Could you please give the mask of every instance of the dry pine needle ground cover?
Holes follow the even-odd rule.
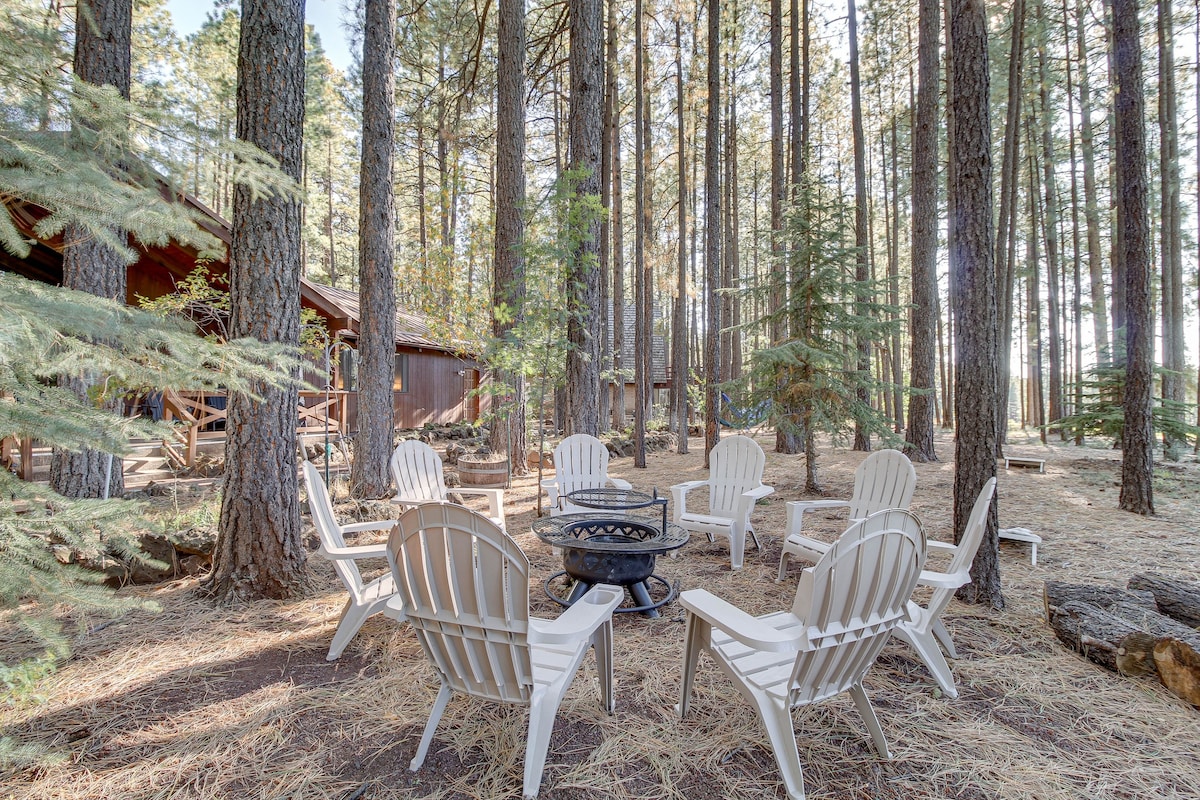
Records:
[[[411,632],[379,615],[368,621],[338,663],[323,660],[345,595],[326,562],[311,559],[314,594],[303,600],[217,610],[194,596],[195,578],[139,590],[162,604],[161,614],[132,613],[81,638],[72,660],[15,705],[0,706],[0,734],[48,747],[58,760],[0,778],[0,798],[519,798],[526,711],[462,698],[451,701],[421,772],[406,771],[438,687]],[[1026,544],[1001,544],[1005,611],[952,603],[944,617],[961,655],[952,665],[962,694],[945,700],[912,650],[892,641],[865,682],[893,751],[892,762],[877,758],[848,695],[794,714],[808,793],[814,800],[841,798],[1200,798],[1200,713],[1149,680],[1118,677],[1061,648],[1044,622],[1040,591],[1044,579],[1120,584],[1139,569],[1193,578],[1200,576],[1200,469],[1195,462],[1160,467],[1154,519],[1117,512],[1119,453],[1020,440],[1010,454],[1048,459],[1046,473],[1000,470],[999,507],[1002,527],[1028,526],[1045,539],[1034,568]],[[690,717],[681,723],[674,714],[684,633],[680,609],[669,605],[659,620],[619,614],[615,622],[616,715],[600,712],[590,655],[558,714],[542,785],[542,798],[782,798],[774,759],[755,714],[705,656]],[[658,572],[685,588],[704,587],[756,614],[789,606],[799,571],[774,584],[786,499],[798,499],[803,457],[768,454],[766,480],[778,489],[755,513],[763,551],[748,548],[745,569],[731,573],[726,547],[695,538],[678,559],[660,558]],[[542,595],[541,581],[559,567],[548,548],[528,531],[536,503],[535,478],[525,478],[507,492],[508,527],[531,557],[533,613],[553,617],[558,609]],[[948,539],[953,445],[939,440],[940,463],[919,465],[914,506],[934,538]],[[614,459],[611,471],[646,490],[705,475],[697,439],[690,455],[652,453],[648,470],[636,470],[628,458]],[[861,454],[824,446],[818,468],[830,496],[847,497]],[[817,514],[813,529],[832,539],[845,517]],[[12,627],[1,627],[0,660],[4,649],[22,644]]]

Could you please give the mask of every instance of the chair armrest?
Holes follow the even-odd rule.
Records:
[[[673,510],[672,518],[675,522],[679,522],[683,513],[686,511],[686,496],[691,490],[708,485],[708,480],[693,480],[671,486],[670,490],[672,498]]]
[[[793,652],[799,649],[796,634],[779,631],[702,588],[681,593],[678,600],[689,613],[694,614],[741,643],[758,650],[773,652]]]
[[[558,506],[559,496],[559,486],[556,478],[545,478],[540,481],[540,488],[547,493],[549,506]]]
[[[937,550],[942,551],[947,554],[952,554],[957,552],[958,547],[954,544],[932,540],[927,540],[927,550]]]
[[[407,619],[404,610],[403,598],[399,595],[393,595],[386,603],[383,611],[384,615],[398,622],[403,622]]]
[[[613,611],[622,601],[624,594],[619,587],[606,584],[598,584],[570,606],[563,614],[551,621],[540,621],[536,627],[531,624],[527,636],[530,644],[555,645],[576,643],[589,636],[604,623],[611,621]]]
[[[321,555],[327,558],[337,560],[354,560],[366,558],[382,558],[387,556],[387,543],[379,543],[378,544],[355,546],[327,548],[323,544],[319,551]]]
[[[482,496],[488,498],[489,511],[491,516],[504,519],[504,508],[503,489],[479,488],[473,488],[456,487],[450,490],[461,494]]]
[[[352,523],[340,527],[344,533],[352,533],[381,530],[390,530],[395,527],[398,521],[394,519],[390,520],[384,520]]]
[[[632,484],[624,479],[608,476],[607,479],[615,488],[628,490],[632,488]]]
[[[756,502],[761,499],[774,493],[775,489],[773,486],[761,485],[760,486],[743,493],[742,496],[749,498]]]
[[[918,584],[924,586],[937,589],[943,588],[948,589],[956,589],[971,582],[968,570],[955,573],[950,573],[922,570],[918,578]]]
[[[802,529],[803,514],[808,511],[823,509],[850,508],[850,502],[843,500],[822,500],[812,500],[790,501],[786,502],[786,516],[785,537],[794,534],[799,534]]]

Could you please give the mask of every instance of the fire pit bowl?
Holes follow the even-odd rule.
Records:
[[[545,585],[547,595],[561,605],[569,606],[595,584],[608,583],[626,587],[635,602],[633,607],[616,609],[620,612],[640,611],[650,616],[658,616],[656,609],[673,599],[675,591],[666,581],[653,574],[657,555],[679,548],[688,541],[688,531],[669,523],[665,531],[656,524],[657,519],[630,517],[603,517],[574,514],[540,519],[535,522],[534,530],[542,540],[562,550],[564,569],[548,578]],[[573,583],[564,598],[551,589],[551,583],[565,574]],[[666,597],[655,602],[650,595],[650,580],[667,588]]]
[[[585,519],[562,527],[564,557],[563,568],[572,578],[592,584],[603,583],[625,586],[642,582],[653,574],[657,553],[644,551],[639,545],[653,541],[660,533],[656,528],[630,520],[608,519]],[[604,545],[617,545],[612,550]],[[575,541],[567,541],[568,535]]]

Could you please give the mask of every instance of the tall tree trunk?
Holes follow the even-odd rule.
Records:
[[[1167,406],[1164,412],[1182,421],[1182,406],[1186,398],[1184,371],[1186,367],[1184,325],[1179,166],[1172,6],[1170,0],[1159,0],[1158,10],[1159,66],[1159,87],[1158,118],[1160,134],[1160,188],[1161,214],[1160,227],[1163,362],[1162,395]],[[1163,436],[1164,452],[1174,454],[1176,443],[1165,430]]]
[[[257,399],[233,393],[228,404],[225,480],[213,569],[202,589],[225,602],[264,597],[280,599],[295,596],[306,587],[305,558],[300,521],[298,474],[296,466],[297,389],[259,386]],[[273,0],[243,0],[239,47],[237,97],[237,138],[257,146],[278,161],[283,172],[298,180],[302,148],[304,101],[304,4]],[[299,199],[292,195],[258,196],[241,182],[234,187],[230,263],[230,335],[298,346],[300,322]]]
[[[616,63],[617,59],[615,55],[607,66],[607,94],[612,103],[607,135],[611,152],[612,186],[612,263],[611,268],[612,286],[613,364],[614,380],[612,386],[612,427],[620,431],[626,428],[625,378],[624,371],[628,366],[624,363],[625,337],[625,302],[623,216],[623,189],[621,155],[620,122],[621,108]],[[608,17],[608,48],[615,54],[617,49],[619,23],[615,7],[616,0],[609,0]]]
[[[599,411],[601,432],[611,429],[612,411],[612,382],[607,379],[613,368],[613,338],[609,331],[614,331],[615,323],[612,317],[611,226],[612,194],[612,141],[610,134],[616,92],[611,82],[615,80],[616,43],[612,28],[615,24],[614,0],[606,0],[605,35],[603,45],[605,81],[601,144],[601,164],[600,169],[601,205],[605,213],[601,221],[598,254],[600,269],[600,329],[603,333],[601,337],[601,390],[599,394]]]
[[[868,317],[870,269],[867,221],[867,192],[865,166],[866,146],[863,128],[855,0],[848,0],[849,48],[855,184],[856,314],[862,322]],[[857,359],[856,397],[860,406],[865,407],[870,404],[869,386],[871,365],[871,345],[867,333],[861,329],[855,332]],[[870,435],[862,420],[855,420],[853,449],[859,451],[871,451]]]
[[[1107,300],[1103,277],[1099,207],[1096,186],[1087,43],[1085,32],[1085,20],[1088,13],[1083,0],[1075,0],[1075,23],[1081,127],[1080,132],[1080,149],[1084,174],[1084,212],[1087,229],[1087,244],[1091,307],[1097,364],[1109,363],[1112,357],[1108,323]]]
[[[1124,346],[1127,340],[1126,321],[1127,302],[1126,298],[1127,284],[1123,259],[1125,250],[1123,239],[1126,224],[1121,219],[1123,205],[1119,196],[1118,178],[1121,147],[1122,125],[1118,123],[1116,116],[1116,102],[1109,106],[1109,148],[1111,156],[1109,160],[1110,184],[1111,242],[1110,267],[1112,284],[1111,301],[1111,312],[1113,336],[1112,364],[1123,368],[1128,355]],[[1114,11],[1113,2],[1104,2],[1109,46],[1107,53],[1111,85],[1115,88],[1121,82],[1117,74]]]
[[[936,383],[937,303],[937,148],[938,144],[939,48],[940,9],[937,0],[920,0],[918,28],[918,81],[916,119],[913,134],[911,266],[912,276],[912,309],[910,313],[910,336],[911,358],[910,381],[913,390],[909,400],[906,452],[918,462],[937,461],[933,432]]]
[[[603,75],[601,47],[601,0],[571,0],[569,7],[570,27],[569,164],[573,175],[571,252],[568,270],[568,302],[566,384],[568,418],[567,434],[584,433],[596,436],[599,431],[599,333],[596,328],[599,317],[599,271],[597,263],[599,217],[587,210],[592,199],[599,196],[600,141],[603,106]]]
[[[1026,282],[1026,294],[1027,342],[1030,370],[1027,386],[1027,399],[1031,423],[1037,428],[1041,442],[1046,443],[1044,396],[1041,303],[1041,277],[1039,243],[1039,204],[1037,188],[1037,166],[1033,138],[1034,124],[1031,116],[1027,121],[1026,128],[1030,138],[1028,164],[1029,191],[1027,195],[1029,230],[1026,240],[1028,271]]]
[[[995,255],[997,267],[998,328],[997,441],[1001,449],[1006,440],[1008,419],[1008,402],[1011,380],[1011,352],[1013,333],[1013,315],[1017,209],[1020,149],[1020,114],[1026,8],[1024,0],[1015,0],[1010,14],[1012,19],[1008,77],[1008,88],[1000,189],[1000,196]]]
[[[952,297],[956,325],[955,400],[957,423],[954,500],[955,540],[960,539],[974,503],[985,482],[996,475],[996,417],[995,408],[997,327],[991,201],[991,147],[988,109],[989,79],[985,6],[981,0],[950,0],[949,34],[953,45],[953,75],[948,100],[952,110],[954,146],[950,153],[954,167],[951,188],[955,206],[954,229],[951,248],[951,269],[956,275]],[[1003,607],[997,541],[997,503],[991,504],[987,530],[971,569],[972,582],[957,593],[965,601]]]
[[[362,135],[359,204],[359,289],[361,320],[359,336],[358,425],[350,478],[351,495],[360,498],[382,498],[390,494],[392,482],[389,467],[394,432],[395,329],[394,222],[393,167],[395,86],[394,69],[396,22],[395,0],[365,0],[362,79],[363,87]]]
[[[720,153],[720,0],[710,0],[707,11],[708,19],[707,65],[706,69],[707,93],[705,150],[705,286],[704,293],[706,313],[705,360],[705,467],[709,467],[709,457],[720,436],[718,417],[719,403],[719,383],[722,378],[719,371],[719,338],[716,333],[721,329],[720,306],[716,290],[721,276],[721,218],[719,157]]]
[[[900,264],[899,257],[900,235],[900,212],[898,122],[893,117],[890,136],[891,154],[892,202],[893,234],[889,250],[888,267],[888,301],[893,309],[900,309]],[[890,350],[884,357],[890,359],[891,377],[890,383],[893,411],[894,433],[900,433],[905,430],[905,417],[903,403],[904,380],[902,362],[903,346],[900,311],[894,311],[889,313],[896,325],[890,336]],[[885,384],[884,392],[886,396],[888,389]]]
[[[678,240],[677,285],[673,313],[672,336],[672,404],[677,436],[677,453],[688,454],[688,395],[689,375],[687,337],[687,214],[686,143],[684,109],[685,102],[683,69],[681,21],[679,17],[675,21],[676,70],[677,180],[677,218]]]
[[[1074,102],[1074,82],[1070,42],[1068,37],[1064,37],[1064,61],[1066,68],[1068,111],[1068,136],[1070,172],[1072,248],[1072,272],[1073,280],[1072,313],[1074,329],[1074,363],[1073,382],[1074,386],[1072,415],[1081,413],[1083,408],[1082,323],[1082,243],[1080,219],[1080,202],[1078,180],[1078,168]],[[1062,0],[1063,32],[1069,31],[1070,21],[1067,0]],[[1074,440],[1077,447],[1084,444],[1082,428],[1078,426]]]
[[[73,64],[74,73],[79,80],[97,86],[111,85],[127,100],[130,96],[132,0],[80,0],[76,10],[76,36]],[[68,227],[63,236],[63,286],[113,300],[123,304],[127,302],[126,259],[121,253],[98,240],[82,227],[73,225]],[[75,498],[96,498],[119,497],[124,491],[122,460],[111,454],[88,448],[73,450],[53,448],[49,481],[51,489],[64,496]],[[86,372],[60,382],[63,386],[85,400],[101,377]],[[121,400],[115,399],[105,402],[105,408],[116,415],[121,412]],[[72,125],[88,127],[88,121],[79,120]]]
[[[1055,167],[1056,163],[1052,138],[1052,119],[1046,62],[1049,57],[1047,27],[1049,23],[1044,3],[1040,2],[1038,15],[1044,22],[1039,27],[1038,47],[1039,65],[1039,93],[1041,109],[1041,130],[1045,202],[1043,231],[1046,245],[1047,304],[1049,366],[1048,417],[1043,423],[1051,423],[1064,417],[1063,396],[1062,338],[1060,326],[1061,302],[1059,280],[1058,199]]]
[[[512,340],[512,331],[523,323],[526,286],[523,248],[525,196],[525,0],[499,0],[497,15],[498,19],[497,87],[495,251],[493,265],[493,307],[505,307],[507,314],[492,316],[492,335],[512,348],[520,348],[522,343]],[[518,367],[498,369],[495,379],[505,387],[504,408],[491,425],[489,445],[494,452],[508,452],[513,475],[527,474],[526,386],[523,372]]]
[[[1120,509],[1144,515],[1154,514],[1152,486],[1153,456],[1152,410],[1153,350],[1151,312],[1151,280],[1144,98],[1137,0],[1113,0],[1113,58],[1116,80],[1117,164],[1119,215],[1122,231],[1122,259],[1126,284],[1125,298],[1126,372],[1123,402],[1124,410],[1122,481],[1119,504]]]
[[[650,368],[651,268],[647,254],[648,239],[651,233],[652,217],[649,174],[651,168],[649,83],[647,73],[649,50],[646,36],[647,18],[643,0],[636,0],[635,5],[635,266],[635,335],[634,339],[635,377],[634,467],[646,468],[646,447],[645,436],[650,416],[650,388],[653,382]]]
[[[772,256],[770,263],[770,291],[768,307],[770,345],[775,346],[781,345],[787,334],[786,318],[784,313],[788,289],[787,262],[784,257],[785,250],[783,205],[785,197],[783,102],[783,77],[782,0],[771,0],[769,26],[769,71],[770,141],[770,179],[769,194],[770,216],[770,245]],[[776,451],[787,452],[787,433],[781,428],[776,429]]]

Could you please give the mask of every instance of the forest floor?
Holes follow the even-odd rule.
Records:
[[[0,798],[31,798],[519,798],[526,711],[457,697],[449,704],[422,769],[407,771],[438,686],[410,629],[379,615],[369,620],[338,662],[324,660],[346,594],[325,560],[310,559],[313,590],[307,598],[224,610],[196,597],[197,577],[125,591],[157,601],[161,612],[135,611],[81,635],[69,662],[0,708],[0,735],[43,747],[51,755],[38,766],[0,776]],[[912,650],[893,639],[865,682],[892,750],[892,761],[878,759],[849,696],[843,695],[792,715],[811,800],[948,798],[1011,799],[1200,798],[1200,713],[1150,678],[1126,678],[1104,670],[1061,646],[1045,622],[1041,588],[1047,579],[1119,585],[1141,570],[1194,579],[1200,574],[1200,466],[1193,457],[1157,468],[1154,518],[1117,511],[1120,456],[1114,450],[1043,444],[1017,432],[1009,454],[1046,459],[1046,472],[999,470],[1000,526],[1027,527],[1044,538],[1034,568],[1027,544],[1001,543],[1004,610],[952,602],[944,617],[960,655],[952,664],[961,696],[944,698]],[[672,603],[657,620],[627,613],[615,617],[616,713],[608,717],[599,707],[590,655],[558,713],[540,793],[543,800],[654,798],[783,798],[777,767],[755,713],[707,657],[702,658],[689,719],[674,715],[683,645],[682,611]],[[799,499],[804,457],[772,454],[773,436],[758,436],[768,453],[765,478],[777,491],[755,511],[762,551],[748,547],[744,569],[731,572],[727,547],[695,536],[677,559],[659,558],[657,572],[685,589],[703,587],[756,614],[790,606],[799,568],[781,585],[774,582],[787,499]],[[547,618],[559,611],[542,593],[542,580],[561,567],[548,547],[529,531],[537,505],[536,476],[518,479],[506,495],[508,529],[530,556],[532,611]],[[953,441],[942,434],[936,463],[919,464],[914,508],[934,539],[950,539]],[[609,471],[646,490],[704,476],[700,441],[693,438],[689,455],[653,453],[647,469],[635,469],[630,458],[614,458]],[[817,465],[828,495],[847,498],[861,453],[824,445]],[[804,526],[831,540],[844,526],[844,516],[807,514]],[[30,640],[0,620],[0,662]],[[181,493],[171,505],[212,502]]]

